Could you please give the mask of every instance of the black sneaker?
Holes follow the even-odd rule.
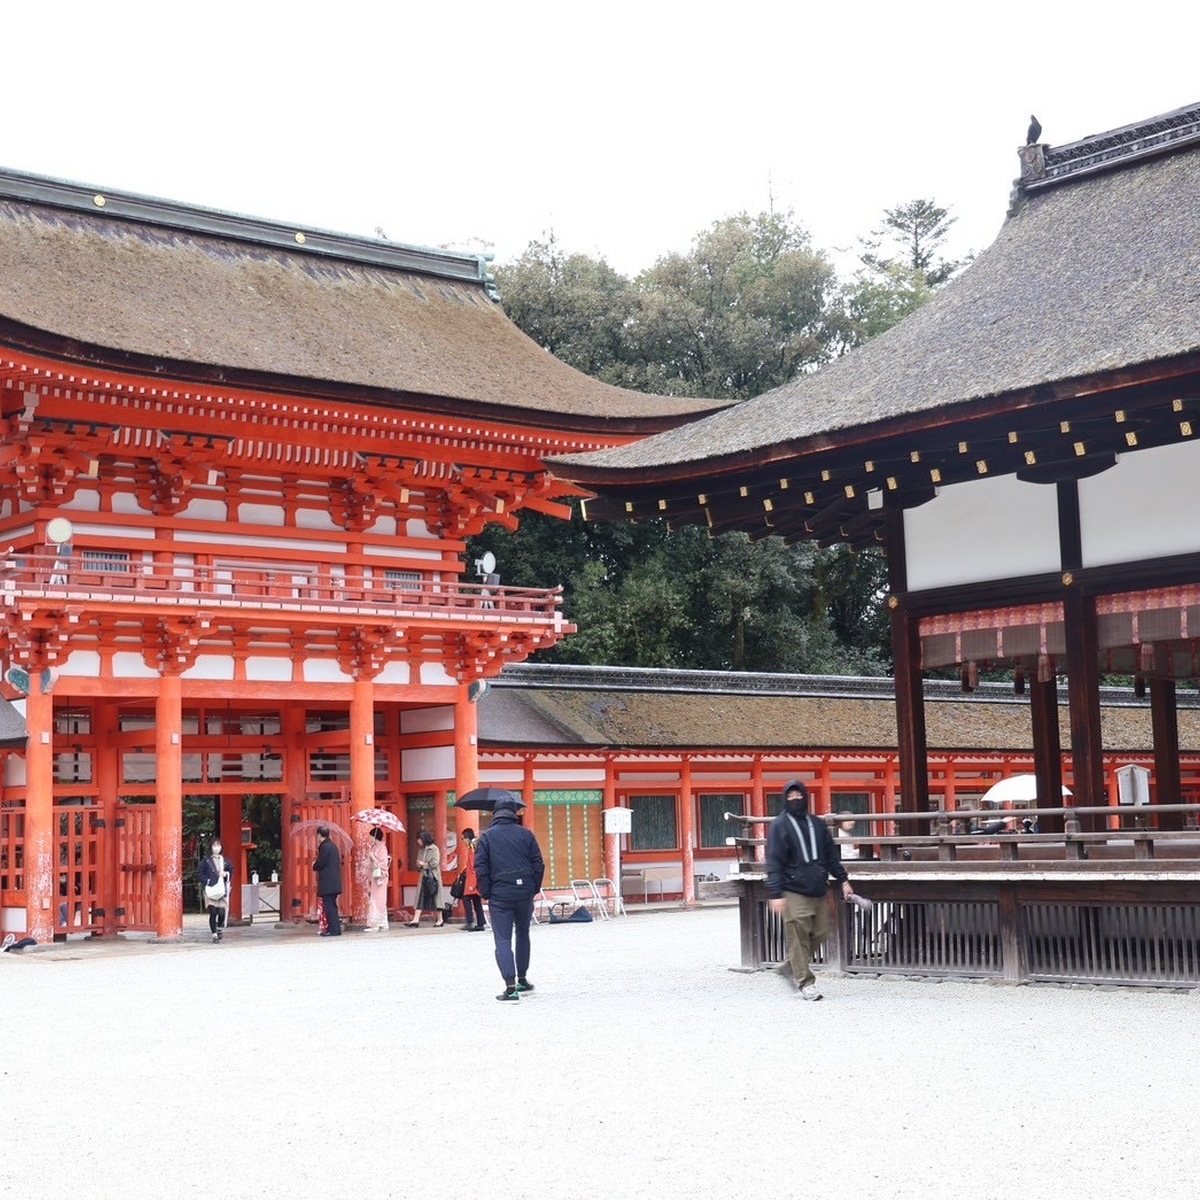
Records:
[[[517,1001],[520,999],[519,988],[515,987],[511,989],[507,989],[495,998],[500,1001]]]
[[[515,990],[519,993],[526,993],[534,990],[534,985],[526,979],[522,978],[518,980]]]

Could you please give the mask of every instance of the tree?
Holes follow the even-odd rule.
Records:
[[[958,260],[945,260],[937,257],[938,251],[957,219],[931,199],[917,199],[886,209],[882,227],[873,231],[870,239],[864,239],[863,263],[870,268],[885,271],[899,262],[915,272],[920,272],[929,286],[935,288],[948,280],[963,263]],[[880,256],[879,249],[884,238],[898,244],[904,252],[902,258]]]
[[[833,267],[823,254],[812,249],[807,235],[790,214],[760,213],[756,218],[744,213],[715,223],[695,239],[690,253],[665,255],[635,280],[641,304],[636,324],[629,332],[644,365],[648,388],[661,393],[745,398],[766,391],[831,358],[845,330]]]
[[[963,261],[938,258],[938,252],[956,218],[930,199],[918,199],[885,210],[882,226],[861,241],[860,267],[842,293],[849,331],[844,348],[851,349],[881,334],[925,303],[937,287],[948,280]],[[882,249],[886,238],[899,253],[885,254]]]

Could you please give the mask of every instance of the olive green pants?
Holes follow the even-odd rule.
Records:
[[[812,957],[829,934],[831,928],[827,896],[816,897],[784,892],[787,907],[783,917],[786,947],[790,966],[798,989],[816,982],[810,966]]]

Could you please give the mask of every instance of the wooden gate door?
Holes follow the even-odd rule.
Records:
[[[154,911],[154,836],[155,804],[118,803],[114,832],[117,842],[116,862],[118,875],[117,886],[116,929],[121,930],[152,930],[156,929]]]
[[[351,840],[349,819],[350,811],[348,789],[341,789],[336,793],[309,794],[303,802],[293,805],[289,819],[281,834],[285,840],[283,868],[290,873],[291,912],[281,914],[281,920],[310,921],[317,920],[317,899],[315,875],[312,868],[318,844],[316,828],[323,824],[329,826],[333,840],[341,855],[344,888],[343,903],[348,902],[352,878]]]
[[[56,865],[57,905],[54,915],[54,931],[56,936],[77,932],[103,931],[104,915],[100,894],[104,841],[107,834],[97,806],[55,805],[54,810],[54,860]]]

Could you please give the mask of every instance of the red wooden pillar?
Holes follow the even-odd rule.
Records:
[[[244,871],[241,845],[243,817],[243,797],[239,794],[221,794],[219,802],[219,818],[218,833],[222,843],[223,855],[233,866],[233,884],[229,902],[228,918],[230,922],[240,922],[243,916],[242,905],[242,885],[251,882]],[[201,846],[201,854],[207,854],[212,847]]]
[[[766,818],[766,799],[762,756],[755,756],[752,763],[751,778],[751,793],[749,799],[749,815]],[[750,826],[745,829],[745,836],[754,837],[765,837],[766,826]],[[754,857],[756,862],[765,862],[765,846],[754,846]],[[742,832],[739,828],[738,833]]]
[[[619,871],[619,842],[620,834],[605,834],[604,839],[604,872],[606,877],[612,880],[619,893],[620,888]],[[615,769],[611,753],[606,753],[604,761],[605,774],[603,786],[603,809],[607,810],[617,806]]]
[[[154,909],[156,930],[158,938],[179,938],[182,933],[182,772],[181,715],[182,682],[178,672],[165,672],[160,676],[155,715],[156,727],[156,776]]]
[[[49,942],[53,939],[57,884],[54,856],[53,768],[53,700],[42,689],[42,670],[29,666],[30,685],[26,706],[26,721],[28,737],[26,753],[26,794],[24,840],[24,858],[27,914],[26,933],[40,943]]]
[[[479,786],[478,745],[478,713],[477,704],[469,699],[470,683],[460,683],[454,708],[456,796],[461,796]],[[464,828],[474,828],[478,833],[477,818],[470,810],[463,810],[456,807],[455,822],[456,831],[460,834]]]
[[[285,791],[281,813],[281,829],[282,859],[280,901],[280,921],[301,920],[304,915],[301,911],[301,885],[311,878],[311,872],[301,880],[297,878],[298,848],[291,833],[305,799],[308,779],[308,766],[305,736],[306,713],[303,704],[286,705],[283,712]]]
[[[374,688],[373,679],[360,677],[354,681],[350,709],[350,804],[351,816],[375,806]],[[352,819],[350,823],[353,837],[351,862],[344,864],[344,882],[349,891],[347,910],[356,924],[366,924],[369,901],[370,869],[368,857],[369,827]]]
[[[690,758],[685,754],[681,762],[679,780],[680,778],[682,893],[684,905],[695,905],[694,855],[694,800],[692,792],[692,774]]]
[[[105,935],[117,932],[117,909],[120,899],[117,821],[118,817],[119,767],[117,705],[97,699],[93,706],[92,714],[94,777],[97,789],[97,800],[104,825],[105,834],[102,843],[99,903],[104,911],[102,928]]]

